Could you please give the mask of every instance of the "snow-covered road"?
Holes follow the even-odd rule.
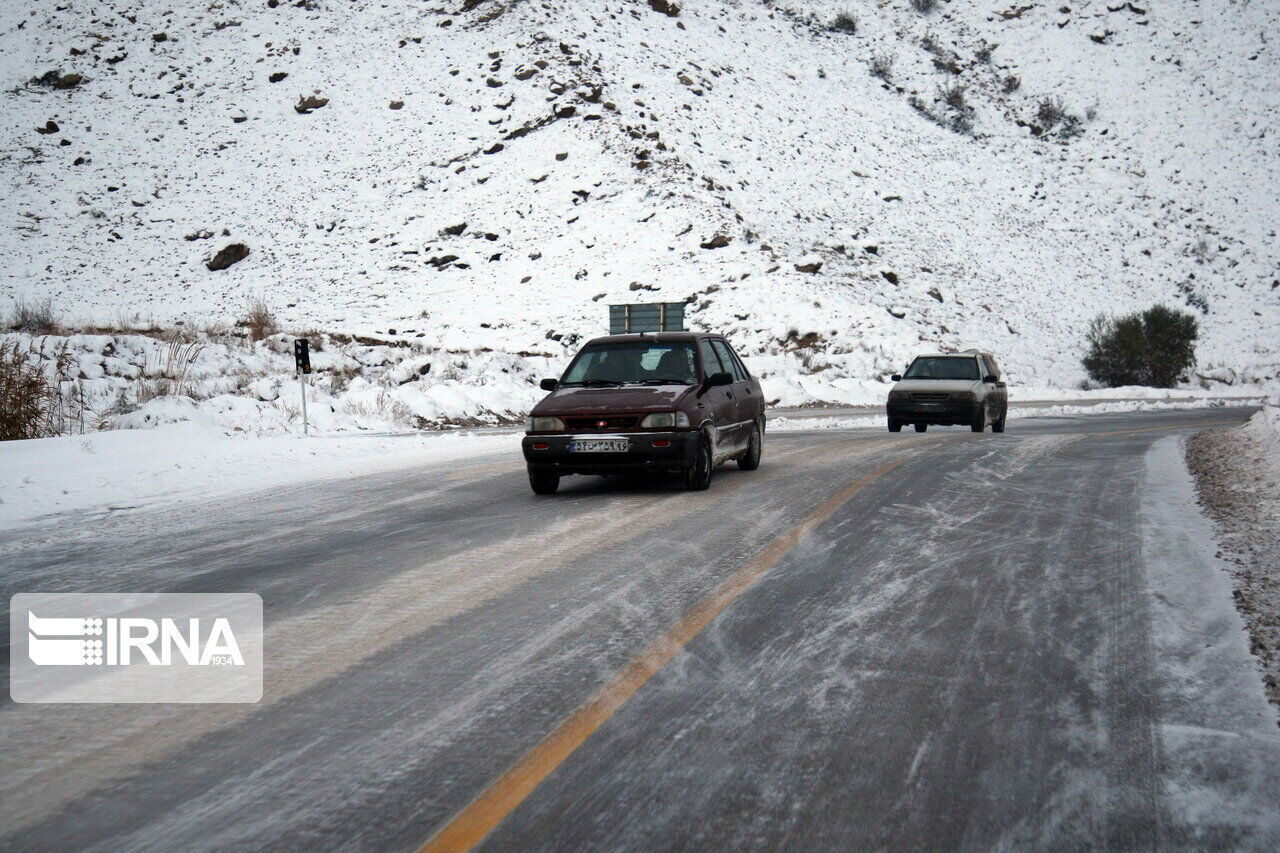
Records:
[[[759,472],[721,469],[707,493],[584,478],[549,499],[529,494],[516,450],[201,504],[197,509],[127,514],[0,545],[5,591],[132,590],[259,592],[267,626],[265,693],[259,706],[3,706],[0,710],[0,845],[6,849],[306,847],[328,849],[414,847],[442,829],[486,836],[490,849],[804,848],[1276,847],[1280,837],[1280,737],[1232,614],[1175,448],[1177,437],[1211,425],[1244,421],[1242,409],[1025,419],[1003,436],[942,429],[924,435],[825,430],[772,435]],[[521,756],[534,784],[500,810],[459,811],[506,779]],[[575,717],[575,711],[604,695],[608,713]],[[1197,654],[1207,625],[1221,642]]]

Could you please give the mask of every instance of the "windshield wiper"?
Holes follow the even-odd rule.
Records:
[[[619,380],[596,379],[588,379],[579,381],[562,383],[563,386],[577,386],[596,387],[619,386],[625,384]]]
[[[631,384],[648,385],[668,385],[672,384],[679,385],[687,385],[691,384],[688,379],[670,378],[658,378],[641,380]]]

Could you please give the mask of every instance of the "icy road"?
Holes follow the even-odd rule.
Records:
[[[256,591],[266,602],[266,694],[258,706],[3,706],[0,710],[0,849],[459,849],[812,849],[1054,847],[1274,849],[1280,842],[1280,739],[1180,458],[1179,435],[1245,420],[1243,408],[1013,420],[1005,436],[935,428],[925,435],[833,430],[771,435],[759,472],[720,468],[709,492],[575,478],[549,499],[530,494],[514,436],[509,456],[323,483],[175,510],[13,535],[0,547],[4,591]]]

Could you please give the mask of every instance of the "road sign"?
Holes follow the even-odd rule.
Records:
[[[309,428],[307,412],[307,376],[311,371],[309,356],[309,341],[303,337],[295,340],[294,349],[296,368],[300,383],[301,399],[301,411],[303,418],[303,436],[307,435]]]
[[[309,358],[309,341],[304,338],[295,339],[294,346],[294,352],[297,371],[301,374],[311,374],[311,369]]]

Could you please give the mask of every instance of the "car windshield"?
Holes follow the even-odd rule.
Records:
[[[691,343],[626,342],[591,345],[582,350],[566,372],[560,385],[573,386],[644,384],[693,384],[697,382],[693,348]]]
[[[904,379],[968,380],[979,380],[979,372],[975,358],[968,356],[961,357],[953,356],[951,357],[920,357],[914,360],[904,375]]]

